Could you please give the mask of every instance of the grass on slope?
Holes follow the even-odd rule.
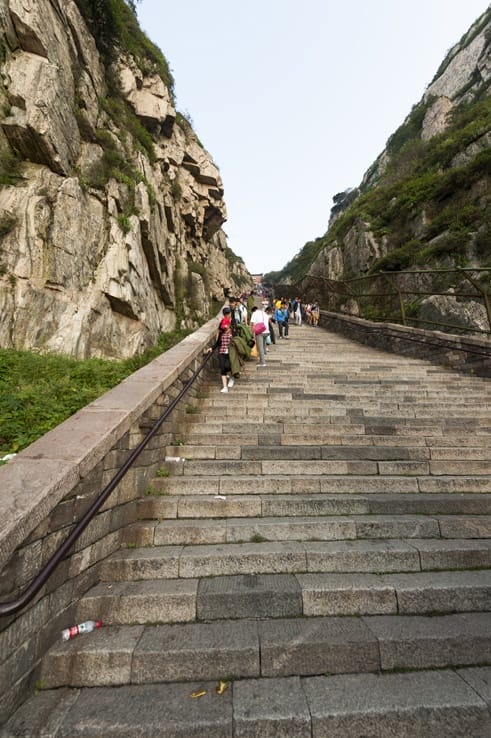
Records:
[[[180,341],[192,331],[177,330],[161,336],[156,346],[147,350],[144,354],[121,361],[94,359],[80,360],[58,355],[40,355],[32,352],[0,349],[0,458],[8,453],[16,453],[119,383],[132,373]]]

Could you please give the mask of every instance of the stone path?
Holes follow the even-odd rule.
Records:
[[[171,476],[158,476],[139,505],[139,521],[125,531],[126,546],[103,563],[100,581],[78,605],[78,621],[101,616],[103,629],[52,648],[43,662],[41,680],[46,690],[20,708],[4,733],[9,736],[106,737],[231,738],[261,736],[304,738],[413,736],[490,738],[491,730],[491,382],[444,370],[440,367],[367,348],[320,329],[291,327],[291,339],[271,347],[266,368],[249,363],[228,396],[220,393],[218,377],[208,383],[194,413],[188,414],[175,436],[176,445],[162,450],[162,455],[186,459],[166,464]],[[228,683],[222,695],[215,692],[220,679]]]

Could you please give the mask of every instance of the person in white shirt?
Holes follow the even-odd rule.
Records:
[[[245,298],[241,297],[239,298],[238,307],[242,316],[242,321],[240,321],[246,325],[248,325],[248,316],[247,307],[245,304],[244,299]]]
[[[258,367],[266,366],[265,355],[265,342],[266,338],[269,333],[269,317],[263,310],[253,306],[250,319],[250,324],[255,336],[256,344],[258,349],[259,357]],[[256,333],[257,328],[260,328],[261,324],[265,327]]]
[[[302,324],[302,320],[301,303],[299,299],[297,299],[297,302],[294,315],[295,317],[295,321],[296,325],[301,326]]]

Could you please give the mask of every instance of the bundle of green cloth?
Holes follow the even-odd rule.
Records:
[[[253,333],[249,326],[241,323],[236,326],[236,334],[232,339],[229,348],[229,355],[232,374],[235,376],[240,373],[242,367],[246,360],[250,358],[254,337]]]

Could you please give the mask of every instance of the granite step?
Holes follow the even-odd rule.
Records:
[[[283,409],[265,410],[249,409],[241,415],[241,422],[237,422],[238,410],[231,405],[228,414],[217,411],[210,413],[193,412],[179,424],[183,431],[190,427],[205,432],[207,426],[211,432],[221,432],[216,428],[222,428],[224,432],[238,433],[243,432],[275,432],[274,424],[283,424],[286,432],[298,432],[298,426],[306,426],[306,430],[315,425],[329,426],[334,424],[345,426],[345,433],[366,432],[365,428],[391,428],[390,433],[412,435],[416,434],[433,435],[451,432],[457,433],[462,431],[489,433],[491,429],[491,419],[487,416],[480,417],[475,414],[469,417],[461,416],[439,415],[435,413],[416,415],[414,409],[408,411],[404,414],[399,411],[369,414],[362,414],[354,408],[336,407],[329,410],[325,408],[307,413],[305,409],[296,411],[291,405]],[[261,431],[263,425],[269,427]]]
[[[169,445],[166,449],[166,455],[187,457],[184,449],[189,448],[193,450],[198,446],[205,446],[218,448],[222,449],[229,446],[237,447],[254,446],[277,439],[281,445],[293,446],[310,445],[315,444],[325,446],[329,445],[340,446],[352,445],[357,446],[402,446],[406,448],[413,447],[435,447],[440,450],[447,449],[454,449],[456,453],[466,454],[465,448],[471,447],[471,452],[481,453],[483,449],[489,451],[490,445],[489,434],[473,434],[469,436],[464,436],[460,433],[448,434],[444,437],[440,434],[433,436],[416,435],[412,436],[406,436],[402,439],[393,435],[345,435],[332,432],[324,433],[323,428],[319,428],[317,434],[313,428],[306,432],[292,432],[287,434],[279,431],[276,427],[276,432],[263,433],[259,432],[251,433],[195,433],[191,431],[181,437],[176,433],[177,444]]]
[[[286,476],[312,474],[322,475],[327,474],[379,474],[377,462],[370,461],[313,461],[281,460],[273,461],[265,460],[261,461],[241,460],[185,460],[178,463],[170,463],[167,467],[172,475],[205,476],[217,476],[272,475],[276,474]],[[407,462],[413,464],[414,473],[428,474],[428,463],[414,462]]]
[[[98,581],[74,607],[75,621],[102,618],[102,629],[52,647],[40,668],[40,682],[48,688],[21,709],[9,727],[12,735],[49,735],[53,738],[129,737],[206,738],[267,736],[301,738],[422,736],[435,738],[491,735],[489,682],[491,675],[491,388],[484,380],[361,346],[331,333],[292,328],[292,340],[271,349],[264,372],[247,363],[230,394],[220,395],[217,375],[200,387],[181,418],[165,421],[161,467],[140,500],[130,502],[137,518],[121,534],[122,547],[98,565]],[[223,695],[215,691],[221,679],[228,683]]]
[[[177,545],[156,545],[151,523],[140,531],[146,535],[141,548],[123,548],[113,553],[100,566],[100,580],[108,582],[159,579],[194,578],[198,576],[228,576],[241,574],[338,572],[363,573],[409,572],[487,568],[491,568],[491,540],[467,539],[379,539],[324,541],[256,541],[244,543]]]
[[[339,540],[409,538],[491,538],[491,516],[429,515],[352,515],[345,516],[285,517],[195,518],[180,519],[172,518],[151,524],[154,545],[181,545],[234,543],[258,540],[271,541],[294,540],[298,541],[319,540]],[[150,525],[142,522],[133,524],[127,528],[125,536],[138,545],[146,545],[142,541]]]
[[[286,399],[303,397],[310,402],[315,402],[320,399],[343,396],[349,400],[359,398],[363,400],[383,403],[420,401],[424,403],[441,403],[446,406],[468,408],[467,400],[478,401],[491,398],[491,392],[488,386],[477,383],[473,385],[466,384],[462,375],[456,379],[455,384],[432,380],[424,373],[416,372],[409,384],[394,370],[391,378],[372,372],[374,376],[371,380],[361,374],[349,376],[332,373],[327,380],[320,379],[317,374],[313,375],[307,368],[302,366],[301,372],[291,379],[268,372],[259,374],[247,373],[238,380],[230,394],[239,401],[249,400],[253,403],[268,402],[282,402]],[[205,381],[194,395],[187,395],[193,400],[199,400],[205,407],[215,402],[225,405],[230,401],[219,394],[220,382]],[[308,375],[302,377],[304,370]],[[275,370],[282,368],[280,364]]]
[[[274,414],[273,418],[265,421],[263,414],[255,418],[249,415],[243,416],[239,422],[236,414],[227,419],[214,415],[207,421],[196,414],[192,416],[187,415],[179,424],[178,428],[170,421],[163,425],[163,432],[176,433],[185,438],[191,433],[206,435],[210,434],[241,435],[260,434],[264,436],[281,433],[286,435],[309,436],[318,443],[333,436],[368,435],[413,437],[442,437],[459,438],[468,430],[478,439],[477,443],[484,442],[491,434],[491,423],[481,425],[476,419],[471,419],[462,424],[452,423],[444,419],[437,420],[416,418],[403,419],[387,416],[377,418],[356,416],[351,419],[345,414],[331,414],[327,416],[312,415],[295,417],[290,413]]]
[[[404,735],[415,738],[463,738],[488,738],[491,732],[491,719],[488,706],[491,669],[486,667],[468,667],[459,669],[425,670],[406,673],[387,673],[335,674],[311,677],[284,677],[241,679],[227,682],[224,691],[219,694],[217,681],[206,680],[181,683],[124,685],[120,687],[66,688],[47,690],[28,700],[6,726],[1,738],[38,738],[49,736],[59,738],[132,738],[136,736],[176,738],[252,738],[257,735],[290,738],[345,738],[349,736],[375,736],[385,738]]]
[[[476,419],[490,422],[491,414],[488,407],[470,408],[468,403],[462,404],[439,402],[428,403],[420,400],[384,402],[374,399],[368,402],[361,397],[348,397],[338,394],[327,394],[315,400],[306,398],[301,395],[289,398],[273,396],[271,400],[253,400],[246,396],[238,397],[231,389],[226,398],[220,394],[221,400],[217,399],[196,403],[196,414],[200,420],[212,419],[218,415],[225,418],[231,418],[240,410],[244,416],[263,415],[266,419],[285,412],[292,412],[293,416],[301,420],[303,416],[318,415],[329,417],[333,414],[348,414],[355,411],[364,417],[392,416],[399,419],[414,418],[426,418],[459,420],[466,422]]]
[[[467,613],[441,616],[401,616],[325,617],[269,621],[245,620],[150,626],[107,626],[92,634],[53,646],[43,661],[40,678],[45,688],[65,687],[84,687],[207,680],[220,680],[233,674],[235,679],[266,677],[307,676],[347,673],[377,673],[387,671],[487,665],[491,662],[491,613]]]
[[[378,461],[391,460],[440,461],[444,460],[452,462],[491,461],[491,447],[483,441],[482,445],[458,447],[440,447],[436,445],[429,447],[423,444],[403,445],[400,441],[387,446],[380,444],[374,445],[369,438],[362,444],[353,443],[349,445],[331,443],[327,445],[312,443],[297,444],[284,442],[280,435],[278,445],[265,445],[256,440],[255,444],[229,443],[225,445],[185,444],[165,447],[165,459],[182,458],[186,460],[346,460],[371,460]]]
[[[228,497],[221,495],[174,496],[150,494],[138,501],[137,516],[139,520],[181,518],[195,518],[270,517],[277,516],[284,517],[364,514],[371,515],[419,514],[432,515],[491,515],[491,495],[455,494],[415,494],[329,495],[320,493],[313,495],[232,495]]]
[[[76,605],[77,621],[92,619],[95,615],[108,625],[172,623],[202,621],[313,616],[382,615],[422,615],[488,611],[491,594],[491,580],[488,570],[459,571],[403,572],[378,574],[368,573],[326,573],[250,574],[182,579],[159,579],[117,582],[102,582],[91,589]]]
[[[276,475],[288,477],[311,475],[354,475],[423,476],[481,476],[491,479],[491,460],[428,460],[430,461],[398,460],[378,461],[362,459],[323,459],[305,460],[277,458],[252,460],[242,459],[210,460],[204,459],[188,460],[183,458],[178,462],[169,462],[167,468],[172,475],[197,476],[202,477],[259,475],[266,477]]]
[[[491,493],[491,476],[458,476],[415,476],[371,475],[367,476],[353,475],[312,475],[289,476],[273,474],[266,476],[259,475],[235,476],[204,476],[183,475],[154,478],[147,490],[147,494],[178,495],[256,495],[315,494],[319,493],[356,495],[365,494],[413,494],[417,493],[438,494],[456,494],[469,493],[474,494]]]
[[[179,447],[167,447],[165,451],[166,457],[174,458],[178,456],[187,460],[289,460],[344,460],[348,461],[359,460],[407,460],[426,461],[432,458],[439,459],[456,459],[452,454],[452,449],[446,449],[439,454],[436,449],[432,449],[422,446],[413,447],[397,446],[354,445],[346,446],[330,445],[326,446],[313,444],[303,445],[267,445],[246,445],[242,449],[241,445],[221,447],[200,445],[196,446],[186,445]],[[462,454],[465,460],[491,458],[491,451],[481,448],[479,453],[472,454],[470,448],[467,454]]]

